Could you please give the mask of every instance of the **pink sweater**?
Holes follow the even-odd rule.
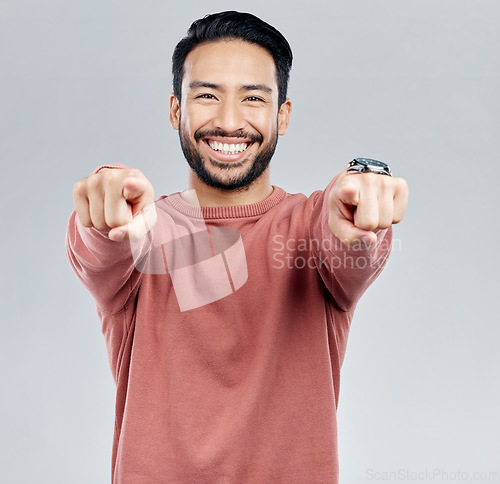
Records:
[[[331,235],[328,226],[328,192],[333,182],[324,190],[311,195],[289,194],[277,186],[266,200],[251,205],[201,208],[185,203],[178,193],[157,200],[158,224],[140,244],[109,241],[105,231],[84,228],[74,213],[70,218],[67,239],[67,253],[74,270],[95,299],[117,389],[115,430],[112,463],[113,484],[201,483],[338,483],[336,408],[338,403],[340,372],[354,308],[360,296],[383,268],[391,247],[391,230],[379,232],[377,247],[347,248]]]

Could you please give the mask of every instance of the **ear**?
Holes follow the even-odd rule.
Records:
[[[291,100],[287,98],[280,107],[278,115],[278,134],[282,136],[286,133],[289,123],[292,105]]]
[[[170,123],[173,129],[177,130],[179,129],[180,119],[180,108],[179,101],[176,96],[172,93],[170,97]]]

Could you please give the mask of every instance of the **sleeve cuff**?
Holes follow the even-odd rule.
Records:
[[[117,164],[108,164],[102,165],[95,169],[92,173],[92,175],[97,173],[102,169],[106,168],[113,169],[124,169],[128,168],[127,166],[119,163],[115,163]]]

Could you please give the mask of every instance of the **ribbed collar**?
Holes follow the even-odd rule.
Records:
[[[286,193],[282,188],[273,185],[273,192],[264,200],[253,204],[229,206],[201,207],[191,204],[183,200],[179,192],[173,194],[165,198],[166,202],[171,204],[178,211],[193,218],[202,218],[206,220],[211,219],[219,219],[242,218],[262,215],[282,201],[285,197]]]

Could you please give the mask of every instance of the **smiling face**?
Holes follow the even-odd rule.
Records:
[[[277,143],[277,136],[285,134],[288,124],[291,104],[288,99],[278,110],[278,89],[275,63],[271,55],[264,48],[239,40],[221,40],[199,45],[187,56],[184,66],[181,101],[171,95],[170,118],[172,126],[179,131],[182,150],[193,172],[200,181],[211,187],[227,190],[246,189],[266,172]]]

